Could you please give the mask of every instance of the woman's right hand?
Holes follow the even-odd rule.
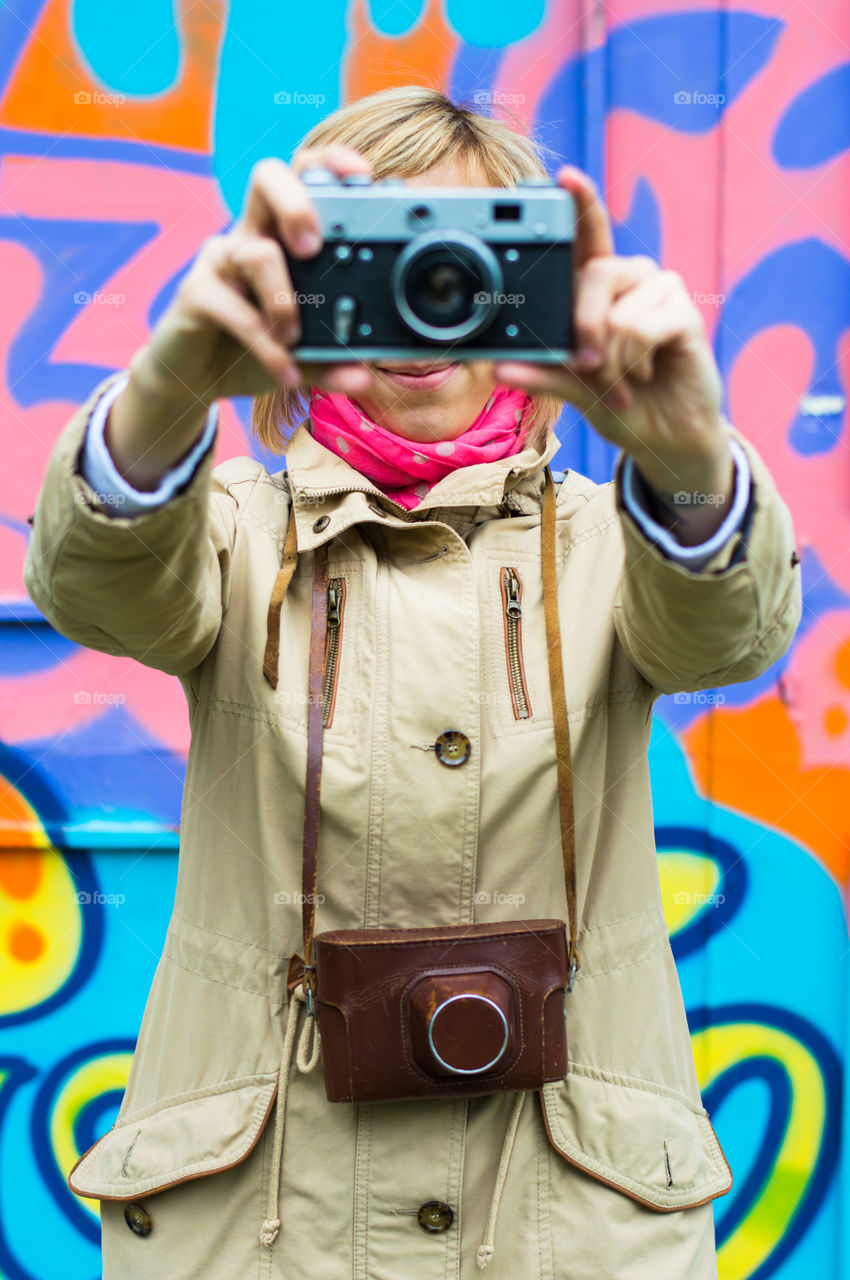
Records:
[[[148,343],[135,354],[130,368],[137,385],[159,400],[198,406],[231,396],[254,395],[287,387],[315,385],[346,393],[366,390],[373,377],[364,364],[298,365],[290,351],[300,338],[299,313],[287,264],[287,255],[303,258],[314,256],[322,245],[318,214],[299,175],[306,167],[320,165],[340,175],[371,172],[367,159],[347,146],[337,144],[303,151],[290,166],[275,157],[262,160],[254,167],[242,214],[229,233],[207,239],[181,283],[172,302],[155,327]]]

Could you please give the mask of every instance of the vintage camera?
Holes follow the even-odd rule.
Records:
[[[546,363],[564,362],[573,347],[573,250],[576,214],[572,197],[548,179],[532,179],[510,188],[410,187],[400,180],[373,181],[366,175],[337,176],[322,168],[310,168],[302,175],[318,214],[325,242],[319,254],[307,260],[291,258],[288,263],[301,319],[302,339],[293,352],[302,361],[370,360],[450,354],[452,360],[513,358]]]

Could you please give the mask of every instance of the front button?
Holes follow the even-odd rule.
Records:
[[[148,1236],[152,1229],[152,1220],[150,1214],[141,1204],[132,1203],[125,1206],[124,1215],[127,1224],[134,1233],[142,1237]]]
[[[446,731],[437,738],[434,745],[437,758],[441,763],[449,767],[461,765],[468,759],[471,751],[471,743],[466,735],[458,731]]]
[[[418,1212],[418,1222],[427,1232],[445,1232],[452,1225],[454,1217],[453,1211],[447,1204],[437,1201],[431,1201],[422,1205]]]
[[[312,526],[313,531],[317,533],[325,529],[330,522],[330,517],[323,515],[314,522]]]

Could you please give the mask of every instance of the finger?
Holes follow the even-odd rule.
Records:
[[[493,374],[498,384],[522,389],[532,394],[552,394],[570,402],[584,412],[599,401],[599,395],[580,374],[563,364],[545,365],[513,361],[498,362],[494,363]]]
[[[574,264],[577,269],[591,258],[612,255],[614,251],[613,236],[607,212],[598,194],[595,183],[585,172],[574,166],[562,166],[557,172],[556,183],[572,195],[576,204],[576,240],[574,250]]]
[[[646,362],[641,359],[650,348],[642,339],[646,317],[657,307],[669,304],[676,296],[675,273],[658,271],[653,265],[646,270],[645,277],[621,292],[610,304],[606,318],[608,337],[605,359],[592,370],[601,386],[609,387],[628,374],[635,373],[635,377],[645,379],[649,372]],[[651,263],[651,259],[643,259],[647,263]],[[643,273],[638,269],[638,277]]]
[[[272,321],[275,331],[284,345],[293,346],[300,338],[301,326],[295,293],[282,249],[277,241],[265,236],[252,235],[241,239],[230,238],[222,269],[227,276],[247,282],[261,311]]]
[[[249,190],[244,209],[237,227],[248,234],[277,235],[289,250],[299,256],[307,256],[318,251],[321,244],[321,232],[317,214],[304,185],[285,163],[275,158],[259,161],[252,171]]]
[[[639,326],[630,332],[619,334],[621,364],[614,376],[603,379],[601,373],[595,375],[599,381],[611,385],[624,382],[627,376],[631,376],[642,361],[650,360],[655,363],[662,348],[679,341],[688,342],[695,336],[696,330],[687,304],[683,305],[679,300],[668,300],[647,311],[641,318]]]
[[[335,143],[320,147],[305,148],[293,156],[291,167],[294,172],[300,175],[309,167],[318,166],[329,169],[340,177],[350,173],[371,173],[371,163],[363,154],[346,145]]]
[[[298,385],[305,389],[314,386],[344,394],[354,394],[368,390],[373,385],[374,375],[367,366],[358,363],[346,364],[321,364],[310,362],[297,362],[296,367],[299,379]]]
[[[641,255],[628,257],[595,258],[587,263],[576,275],[576,294],[574,306],[574,321],[577,352],[573,363],[585,368],[602,368],[609,362],[610,315],[614,301],[643,282],[657,276],[659,268],[651,258]]]
[[[237,286],[229,284],[213,272],[208,272],[200,283],[193,286],[196,297],[192,309],[201,317],[209,320],[232,336],[278,385],[292,385],[296,378],[295,363],[286,347],[271,333],[271,322],[246,298],[239,292]],[[222,378],[231,370],[221,370]]]
[[[312,256],[321,249],[322,237],[318,216],[307,189],[295,170],[274,156],[258,162],[253,168],[245,208],[237,225],[249,234],[277,234],[289,252],[298,257]],[[307,163],[322,164],[339,175],[370,170],[369,162],[350,148],[335,145],[330,147],[309,150],[300,156],[301,168],[307,167]]]

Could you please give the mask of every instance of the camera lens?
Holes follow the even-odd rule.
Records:
[[[409,274],[406,287],[406,297],[414,312],[433,325],[460,323],[470,315],[473,293],[481,290],[480,276],[472,273],[459,263],[447,261],[436,251],[421,259]]]
[[[499,307],[497,298],[502,286],[502,274],[498,260],[487,244],[473,236],[459,232],[429,232],[414,239],[401,252],[396,260],[391,277],[392,298],[401,319],[414,333],[431,341],[455,342],[472,337],[491,322]]]

